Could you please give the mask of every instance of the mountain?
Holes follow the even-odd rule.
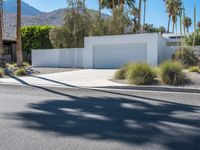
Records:
[[[64,23],[63,19],[64,17],[64,13],[69,10],[65,9],[59,9],[48,13],[41,13],[37,15],[33,16],[23,15],[22,18],[22,26],[43,25],[49,25],[56,26],[60,26]],[[16,13],[6,13],[8,12],[4,13],[4,39],[15,39],[16,27]],[[88,10],[92,17],[93,16],[98,15],[98,12],[93,10]],[[105,14],[102,14],[102,17],[105,18],[109,18],[109,15]]]
[[[29,16],[33,16],[38,15],[42,12],[37,9],[33,7],[22,1],[21,5],[22,9],[22,15]],[[4,12],[9,13],[16,13],[17,8],[17,4],[16,1],[18,0],[5,0],[3,5],[4,11]]]

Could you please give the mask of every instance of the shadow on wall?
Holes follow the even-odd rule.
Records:
[[[65,94],[66,98],[62,100],[53,99],[40,103],[32,103],[28,105],[30,111],[14,114],[13,118],[23,120],[25,128],[46,132],[53,132],[61,136],[75,136],[89,139],[100,140],[114,140],[134,145],[135,144],[139,145],[151,142],[161,144],[170,149],[183,150],[188,149],[197,150],[200,146],[200,119],[199,115],[200,111],[200,107],[186,105],[145,98],[144,100],[128,96],[124,97],[118,95],[116,98],[106,97],[78,97]],[[189,116],[191,117],[185,117],[185,115]],[[59,95],[59,92],[55,93]],[[101,92],[102,96],[103,92]]]

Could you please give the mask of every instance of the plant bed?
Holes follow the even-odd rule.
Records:
[[[143,84],[141,85],[154,86],[158,86],[167,87],[171,86],[188,87],[195,87],[200,88],[200,74],[189,72],[188,70],[184,70],[182,65],[180,62],[168,61],[156,68],[151,68],[152,71],[153,69],[154,75],[153,81],[148,84]],[[124,79],[118,79],[114,78],[110,80],[110,81],[118,83],[124,85],[124,84],[132,86],[136,85],[137,87],[137,84],[131,83],[128,80],[127,74],[128,71],[124,74],[126,74],[126,78]],[[169,82],[167,81],[163,82],[163,78],[167,78],[168,81],[169,78],[170,76],[171,81]],[[132,65],[128,65],[126,66],[130,66]],[[128,70],[130,69],[126,69]]]
[[[21,67],[17,67],[17,66],[14,62],[14,64],[7,63],[3,69],[2,67],[2,71],[5,76],[3,77],[16,76],[25,76],[29,75],[33,73],[33,69],[32,68],[29,64],[24,62],[22,66]]]

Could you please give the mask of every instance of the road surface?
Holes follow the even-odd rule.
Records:
[[[127,91],[119,90],[93,90],[73,88],[68,88],[64,89],[58,88],[54,88],[23,86],[16,86],[0,85],[0,150],[200,150],[200,94],[157,92]]]

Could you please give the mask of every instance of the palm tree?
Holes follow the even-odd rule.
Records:
[[[148,0],[143,0],[144,4],[144,10],[143,23],[144,25],[146,22],[146,1]]]
[[[3,52],[3,0],[0,0],[0,67],[3,67],[3,62],[4,64],[2,56]]]
[[[101,0],[102,9],[103,8],[105,8],[114,9],[114,8],[122,6],[122,8],[125,4],[126,5],[130,8],[133,8],[135,3],[135,0]]]
[[[181,13],[183,9],[183,5],[182,0],[174,0],[173,3],[173,13],[172,17],[173,27],[173,32],[174,34],[174,29],[175,25],[177,22],[177,17],[180,16]]]
[[[187,34],[189,31],[189,27],[191,27],[192,23],[192,19],[188,17],[185,17],[184,21],[183,22],[184,25],[187,30]]]
[[[141,16],[142,12],[141,14],[142,8],[142,0],[139,0],[139,14],[138,19],[139,27],[139,31],[141,28]]]
[[[22,66],[23,60],[22,50],[21,35],[21,0],[17,0],[17,27],[16,25],[17,29],[16,31],[17,39],[16,52],[17,60],[17,64],[18,66]]]
[[[197,27],[198,25],[198,29],[200,29],[200,22],[198,22]]]
[[[164,0],[166,6],[166,10],[168,14],[168,27],[167,30],[169,34],[170,31],[171,17],[172,17],[173,13],[173,4],[172,0]]]
[[[85,12],[86,7],[85,2],[85,0],[83,0],[83,11]]]
[[[135,33],[139,30],[138,27],[139,29],[138,25],[139,27],[138,23],[139,25],[138,21],[139,15],[139,9],[135,7],[134,9],[133,7],[132,14],[134,16],[133,23],[134,21],[134,25],[133,32]]]
[[[194,5],[194,30],[196,30],[197,23],[196,22],[196,0],[195,0]]]

